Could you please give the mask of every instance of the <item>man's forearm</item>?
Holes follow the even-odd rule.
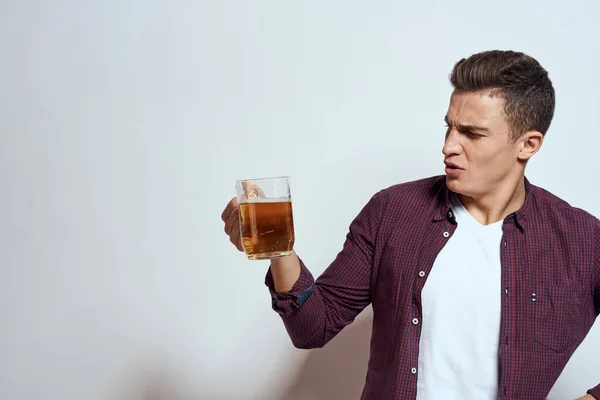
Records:
[[[273,259],[271,261],[271,273],[273,278],[274,288],[277,293],[284,293],[289,292],[297,281],[300,275],[301,269],[299,259],[294,251],[289,256]]]

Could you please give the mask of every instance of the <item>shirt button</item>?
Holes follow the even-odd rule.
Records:
[[[450,219],[451,217],[452,219],[453,215],[452,211],[448,211],[448,212],[447,214]]]
[[[418,273],[419,277],[424,277],[425,276],[425,272],[423,271],[421,271]]]
[[[417,325],[419,321],[418,320],[417,318],[414,318],[412,321],[413,324],[416,325]]]
[[[412,374],[416,374],[417,370],[417,369],[413,367],[412,369],[411,367],[411,372]]]
[[[445,231],[444,233],[443,231],[443,236],[446,238],[450,237],[449,236],[449,232]]]

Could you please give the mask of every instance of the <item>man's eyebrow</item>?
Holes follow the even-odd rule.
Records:
[[[459,130],[468,130],[472,131],[489,132],[489,129],[485,127],[482,127],[471,124],[460,124],[455,127]],[[444,118],[445,124],[450,125],[447,115]]]

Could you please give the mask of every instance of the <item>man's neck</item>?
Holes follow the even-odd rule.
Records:
[[[471,197],[458,194],[460,201],[467,210],[477,221],[483,225],[488,225],[502,220],[512,213],[520,209],[524,202],[526,195],[524,175],[520,174],[519,179],[507,179],[505,183],[497,187],[494,192],[486,194],[480,198]]]

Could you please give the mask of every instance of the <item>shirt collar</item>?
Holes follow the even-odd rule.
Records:
[[[505,222],[513,220],[518,227],[523,231],[525,230],[531,211],[535,196],[535,188],[525,176],[524,180],[525,184],[526,197],[524,203],[519,210],[510,214],[505,218]],[[437,194],[437,198],[438,206],[433,218],[434,221],[440,221],[446,219],[455,224],[456,222],[450,197],[452,193],[446,185],[445,177],[443,177],[443,182]]]
[[[437,193],[437,202],[438,204],[437,211],[434,215],[433,220],[436,221],[440,221],[446,219],[450,220],[451,222],[455,223],[454,215],[452,209],[452,205],[450,197],[451,193],[446,184],[445,176],[442,176],[443,181]]]

